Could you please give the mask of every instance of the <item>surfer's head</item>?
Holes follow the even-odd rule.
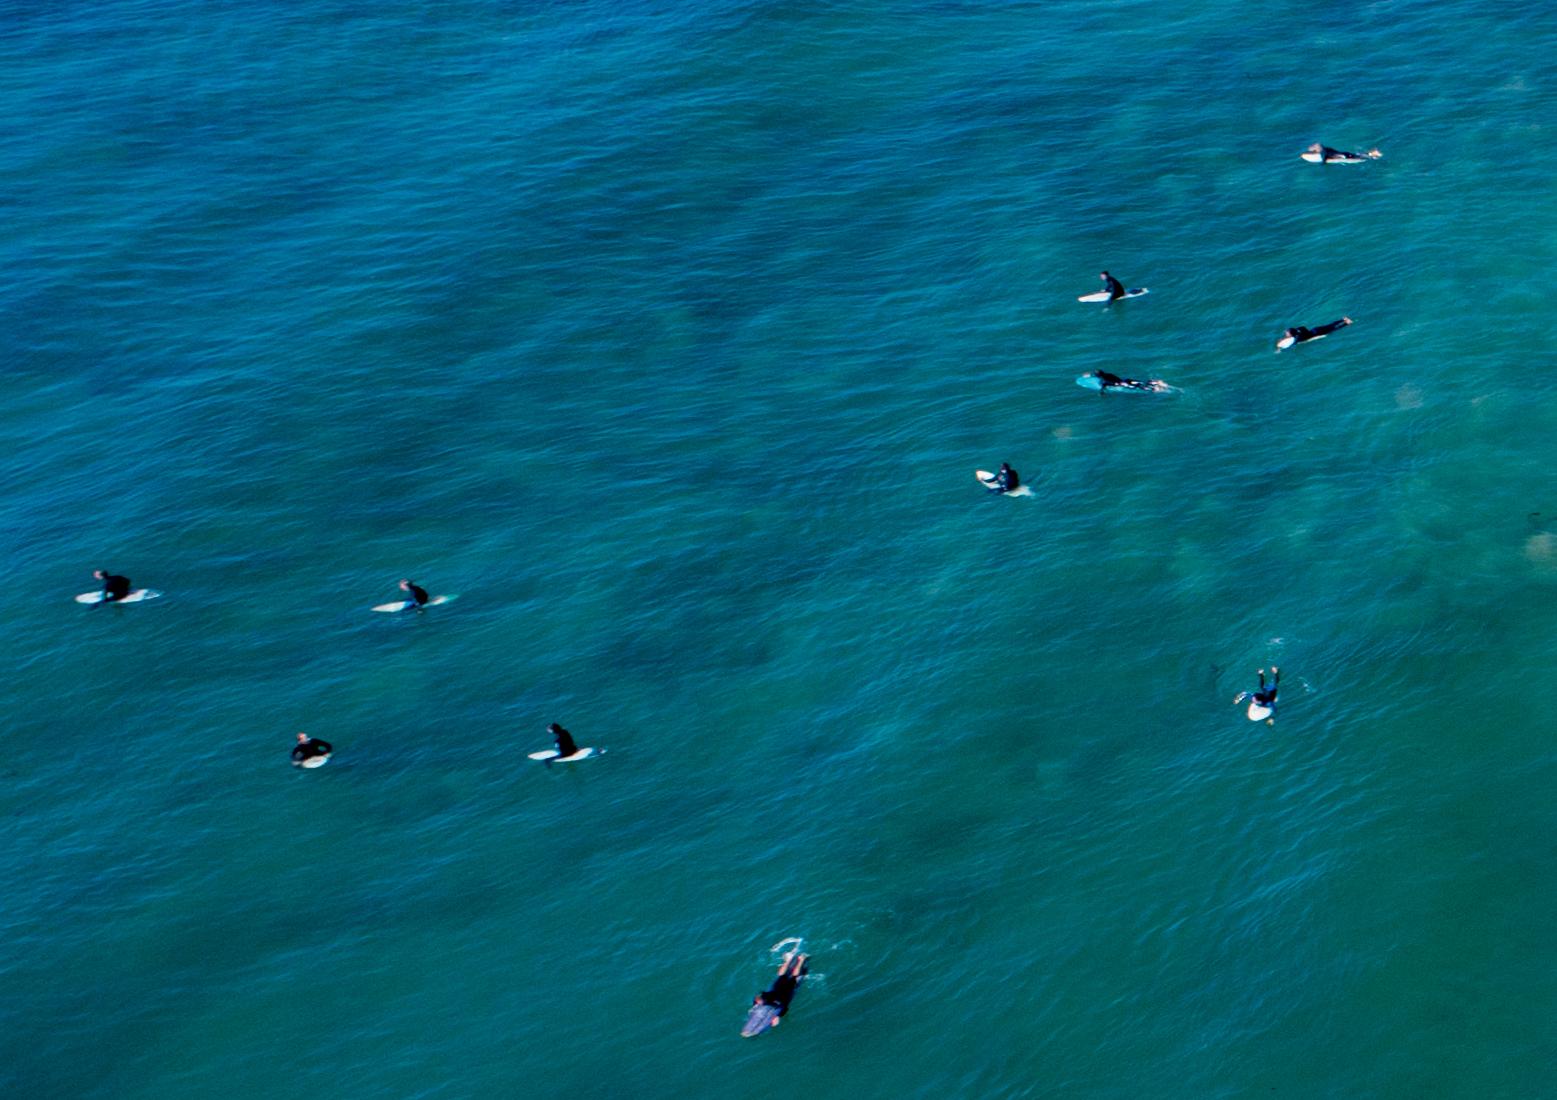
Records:
[[[298,732],[296,736],[299,743],[305,743],[309,740],[309,736],[304,732]]]
[[[1307,151],[1310,152],[1318,153],[1322,152],[1324,147],[1318,141],[1309,146]]]
[[[95,579],[104,579],[106,575],[106,571],[101,569],[95,569],[92,574]]]
[[[408,591],[412,583],[410,579],[401,579],[398,583],[398,587],[402,590]]]

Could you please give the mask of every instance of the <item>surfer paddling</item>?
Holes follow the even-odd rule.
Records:
[[[334,749],[329,742],[314,738],[303,732],[298,732],[297,743],[291,751],[291,759],[294,766],[310,768],[322,765]]]
[[[1089,373],[1098,380],[1098,393],[1106,393],[1110,389],[1125,389],[1161,393],[1171,391],[1172,387],[1162,380],[1155,379],[1144,381],[1124,378],[1106,370],[1098,370]]]
[[[1259,681],[1258,688],[1254,693],[1242,692],[1234,700],[1235,705],[1249,699],[1247,715],[1251,721],[1265,720],[1269,726],[1274,724],[1274,711],[1278,694],[1280,673],[1279,668],[1271,666],[1272,680],[1267,688],[1264,668],[1258,672]]]
[[[131,583],[128,577],[109,573],[104,570],[99,569],[93,571],[93,577],[102,583],[102,602],[116,602],[124,599],[131,592]]]
[[[1351,318],[1344,316],[1338,320],[1312,328],[1301,326],[1287,328],[1276,344],[1276,350],[1279,351],[1301,343],[1324,337],[1353,323]]]
[[[409,608],[421,608],[429,602],[429,596],[426,590],[409,579],[403,579],[398,582],[398,587],[408,595],[407,603]]]
[[[1373,148],[1362,154],[1338,150],[1315,142],[1306,150],[1305,159],[1318,163],[1360,163],[1381,158],[1382,154],[1379,149]]]
[[[799,952],[798,947],[784,954],[774,981],[768,990],[756,995],[753,1000],[753,1007],[770,1006],[777,1010],[767,1022],[766,1027],[776,1027],[787,1012],[799,985],[808,973],[807,964],[809,956]]]

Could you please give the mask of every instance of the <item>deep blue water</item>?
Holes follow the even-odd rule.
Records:
[[[0,181],[9,608],[0,630],[12,667],[0,858],[0,1092],[21,1097],[713,1097],[802,1090],[810,1097],[1534,1097],[1550,1093],[1556,760],[1543,707],[1557,576],[1557,381],[1548,370],[1557,12],[1542,4],[923,3],[207,4],[164,2],[0,6]],[[805,935],[814,971],[777,1033],[739,1040],[746,1002],[771,979],[770,943]],[[75,606],[99,567],[166,593],[139,607]],[[1071,383],[1094,368],[1173,382],[1176,397],[1095,396]],[[607,755],[550,771],[527,760],[554,720]],[[1250,724],[1230,700],[1273,663],[1284,671],[1276,725]],[[369,614],[408,575],[458,602],[406,618]],[[1032,500],[990,498],[968,475],[1009,459],[1036,489]],[[1105,267],[1152,295],[1107,309],[1077,305]],[[1272,355],[1280,330],[1349,314],[1357,323],[1328,340]],[[1311,141],[1386,154],[1361,167],[1311,167],[1296,156]],[[286,766],[299,728],[336,745],[322,771]]]

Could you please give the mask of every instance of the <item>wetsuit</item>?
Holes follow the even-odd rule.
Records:
[[[306,741],[300,742],[291,750],[291,758],[294,764],[301,764],[305,761],[315,757],[328,755],[333,751],[330,743],[315,738],[311,738]]]
[[[423,588],[413,583],[408,582],[406,590],[412,602],[415,606],[420,607],[428,603],[429,597],[427,591]]]
[[[1111,302],[1126,297],[1126,289],[1121,282],[1104,271],[1102,275],[1105,282],[1105,288],[1110,295],[1109,300]]]
[[[554,722],[549,728],[556,740],[556,749],[559,757],[566,757],[576,754],[579,750],[570,732]]]
[[[1312,329],[1305,326],[1297,326],[1286,330],[1286,335],[1291,337],[1298,343],[1305,342],[1323,336],[1347,326],[1351,322],[1343,318]]]
[[[1020,486],[1019,474],[1007,463],[1003,463],[995,478],[995,491],[1004,493],[1014,490]]]
[[[112,602],[121,600],[131,592],[131,583],[128,577],[104,573],[102,580],[104,602]]]
[[[788,973],[778,976],[768,990],[758,995],[756,1002],[773,1006],[779,1009],[777,1015],[781,1017],[786,1014],[797,989],[806,972],[805,966],[803,963],[799,974]]]
[[[1279,671],[1275,676],[1269,688],[1265,686],[1264,675],[1261,671],[1259,689],[1253,694],[1253,702],[1270,709],[1274,707],[1279,687]]]

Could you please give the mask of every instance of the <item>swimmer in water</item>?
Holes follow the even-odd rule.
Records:
[[[312,737],[300,731],[297,735],[297,743],[291,751],[291,758],[294,766],[304,767],[306,762],[317,757],[328,757],[334,749],[329,743]]]
[[[1268,688],[1265,679],[1265,669],[1259,669],[1259,687],[1254,693],[1243,692],[1234,699],[1235,706],[1247,699],[1251,700],[1251,707],[1259,707],[1271,712],[1265,719],[1267,725],[1274,725],[1274,711],[1278,694],[1280,673],[1276,666],[1272,666],[1271,671],[1273,678]]]
[[[1353,323],[1351,318],[1344,316],[1338,320],[1311,329],[1305,326],[1297,326],[1286,329],[1282,338],[1278,340],[1276,347],[1278,352],[1299,343],[1310,341],[1327,335]]]
[[[100,569],[93,572],[93,577],[102,582],[103,602],[116,602],[125,598],[131,592],[131,583],[128,577],[111,574]]]
[[[1378,159],[1382,157],[1381,151],[1375,147],[1364,154],[1338,150],[1316,142],[1306,149],[1308,153],[1318,155],[1321,163],[1356,163],[1372,159]]]
[[[807,963],[809,955],[799,953],[797,948],[785,954],[779,968],[775,980],[769,989],[755,996],[752,1005],[771,1005],[779,1010],[771,1021],[770,1026],[776,1027],[787,1012],[796,991],[808,972]]]
[[[990,491],[998,493],[1008,493],[1020,487],[1021,482],[1017,471],[1012,468],[1008,462],[1003,462],[995,475],[994,484],[990,486]]]
[[[1126,289],[1122,283],[1105,270],[1099,274],[1105,285],[1104,289],[1109,295],[1108,301],[1111,303],[1126,297]]]
[[[402,579],[397,586],[408,595],[410,603],[417,608],[425,606],[429,600],[428,592],[408,579]]]
[[[570,732],[556,722],[548,724],[548,732],[554,736],[558,758],[564,758],[576,754],[579,750]]]
[[[1172,389],[1167,383],[1160,380],[1143,381],[1125,378],[1104,370],[1098,370],[1090,373],[1100,381],[1099,393],[1105,393],[1111,388],[1140,390],[1150,392],[1166,392]]]

